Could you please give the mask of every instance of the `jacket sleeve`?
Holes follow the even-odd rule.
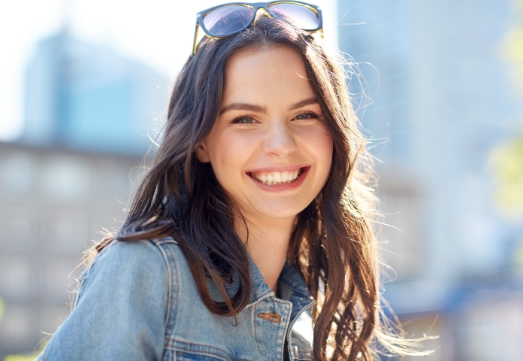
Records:
[[[168,273],[170,269],[160,248],[150,240],[137,242],[116,242],[100,253],[86,272],[86,277],[80,281],[80,287],[75,307],[70,315],[53,336],[37,361],[52,360],[162,360],[165,332],[165,323],[167,312],[170,282],[172,278]]]

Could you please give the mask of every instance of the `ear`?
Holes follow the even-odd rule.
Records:
[[[196,155],[198,160],[203,163],[207,163],[210,162],[210,159],[206,145],[203,141],[201,144],[197,146],[196,151]]]

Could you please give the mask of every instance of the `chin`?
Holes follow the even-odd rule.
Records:
[[[286,219],[295,217],[308,206],[306,205],[302,207],[297,207],[295,205],[286,209],[282,209],[281,206],[264,207],[263,209],[259,209],[257,213],[267,218],[278,219]]]

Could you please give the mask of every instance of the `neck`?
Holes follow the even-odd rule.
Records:
[[[257,219],[256,222],[251,222],[246,218],[249,236],[247,240],[247,231],[244,224],[239,220],[236,221],[236,229],[241,240],[245,243],[250,256],[259,269],[267,285],[276,293],[277,282],[286,260],[287,253],[291,235],[294,225],[295,218],[275,220],[273,219],[261,220]]]

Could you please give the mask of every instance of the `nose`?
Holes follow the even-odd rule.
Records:
[[[284,157],[289,155],[293,153],[297,150],[297,144],[294,135],[292,131],[285,122],[274,122],[268,130],[266,138],[263,144],[264,151],[268,154],[272,156],[280,156]]]

